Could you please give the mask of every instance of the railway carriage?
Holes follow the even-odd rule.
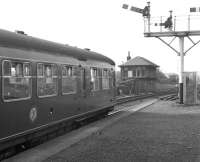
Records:
[[[91,51],[87,49],[81,49],[31,37],[23,34],[0,30],[0,73],[1,77],[0,82],[0,141],[0,151],[20,143],[23,143],[35,137],[39,137],[52,129],[56,129],[71,121],[80,120],[100,114],[106,113],[113,109],[114,103],[113,101],[115,85],[114,67],[115,63],[109,58],[97,53]]]

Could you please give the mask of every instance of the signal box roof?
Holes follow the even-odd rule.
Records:
[[[134,58],[121,65],[120,66],[120,67],[127,66],[148,66],[159,67],[159,66],[148,60],[142,57],[138,56]]]

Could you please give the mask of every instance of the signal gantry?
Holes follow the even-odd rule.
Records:
[[[144,7],[144,9],[132,6],[130,7],[130,11],[133,11],[142,14],[142,15],[144,19],[144,37],[154,37],[159,39],[160,40],[174,51],[175,51],[180,58],[179,80],[179,92],[180,104],[184,104],[183,97],[183,85],[184,63],[184,57],[188,51],[189,51],[200,42],[200,40],[196,41],[192,40],[192,36],[200,36],[200,14],[199,16],[195,15],[189,15],[185,17],[181,16],[180,17],[172,15],[172,11],[169,11],[170,14],[169,17],[162,17],[164,16],[156,17],[151,17],[150,8],[150,2],[147,2],[147,6]],[[184,50],[184,39],[187,38],[193,44],[186,50]],[[179,51],[176,49],[171,45],[174,41],[177,37],[179,40]],[[200,12],[200,8],[198,8],[192,7],[194,8],[190,8],[190,12]],[[125,4],[123,4],[122,8],[125,9],[129,9],[129,5]],[[167,42],[164,38],[166,38],[167,37],[173,37],[171,41]]]

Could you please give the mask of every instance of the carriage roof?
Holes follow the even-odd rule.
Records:
[[[26,34],[20,34],[4,30],[0,30],[0,46],[23,49],[48,52],[53,55],[59,55],[72,57],[82,61],[91,60],[95,60],[99,61],[106,62],[112,65],[115,65],[114,61],[107,57],[98,53],[84,49],[79,49],[81,48],[74,47],[67,45],[62,44],[49,41],[40,39],[25,35]]]

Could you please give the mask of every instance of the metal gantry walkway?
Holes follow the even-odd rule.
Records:
[[[200,36],[200,30],[195,30],[197,31],[172,31],[156,32],[145,32],[144,35],[146,37],[167,37],[174,36],[178,37],[185,36],[183,37],[192,36]]]

